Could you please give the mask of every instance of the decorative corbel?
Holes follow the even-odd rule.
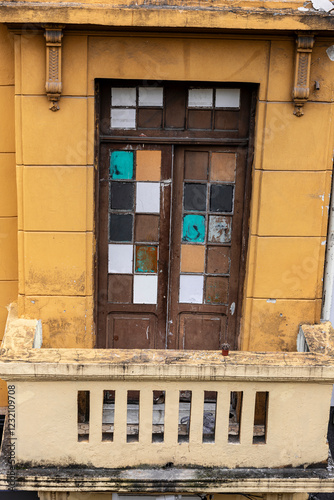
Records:
[[[61,68],[62,36],[62,27],[58,26],[47,26],[45,30],[46,48],[46,91],[49,101],[51,101],[50,110],[55,111],[59,110],[58,102],[62,91]]]
[[[309,98],[310,90],[310,78],[311,56],[314,43],[314,35],[309,33],[297,35],[296,46],[295,72],[294,79],[293,98],[295,105],[294,113],[297,117],[304,116],[303,107]]]

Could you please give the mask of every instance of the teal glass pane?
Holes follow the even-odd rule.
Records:
[[[142,273],[157,273],[157,246],[147,246],[142,245],[140,246],[136,246],[136,262],[135,271]]]
[[[112,151],[110,159],[110,175],[112,179],[133,179],[133,152],[125,151]]]
[[[193,214],[188,214],[183,216],[183,235],[182,240],[186,242],[200,242],[200,243],[205,241],[205,218],[203,215]]]

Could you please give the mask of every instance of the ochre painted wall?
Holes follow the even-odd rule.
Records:
[[[45,40],[42,33],[15,35],[15,117],[18,209],[19,313],[23,316],[43,320],[44,347],[92,347],[94,343],[93,306],[94,284],[93,276],[95,248],[94,233],[94,78],[199,80],[204,81],[251,82],[259,84],[259,100],[257,108],[250,233],[242,328],[241,348],[252,350],[294,350],[299,323],[320,321],[323,270],[332,164],[333,132],[334,63],[327,56],[326,49],[334,40],[317,38],[312,57],[311,76],[311,96],[302,118],[294,117],[291,96],[294,69],[295,41],[292,37],[245,36],[241,37],[206,35],[111,34],[107,35],[71,33],[65,30],[63,40],[63,92],[58,113],[51,112],[45,93]],[[12,227],[9,255],[10,265],[0,266],[0,279],[6,281],[6,293],[3,299],[0,281],[0,297],[3,304],[16,297],[16,210],[13,168],[0,166],[10,171],[11,189],[6,189],[5,204],[0,199],[1,223]],[[0,90],[12,94],[5,101],[7,120],[6,132],[11,155],[14,148],[13,100],[14,69],[12,69]],[[8,64],[13,63],[12,46],[7,42]],[[320,81],[320,91],[313,90],[314,80]],[[7,40],[7,30],[0,40]]]
[[[17,236],[17,206],[16,185],[14,113],[14,42],[13,37],[4,26],[0,24],[0,151],[0,340],[3,336],[7,315],[6,307],[12,300],[17,300],[18,286]],[[6,405],[6,384],[0,382],[0,406]]]

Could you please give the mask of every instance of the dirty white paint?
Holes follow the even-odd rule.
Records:
[[[38,320],[36,324],[34,340],[33,341],[33,348],[37,348],[37,349],[41,348],[43,343],[42,328],[42,324],[41,320]]]
[[[328,56],[331,61],[334,61],[334,45],[332,45],[327,48],[326,52]]]
[[[215,107],[218,108],[239,108],[240,106],[240,89],[216,89],[216,98]]]
[[[109,244],[108,249],[108,273],[127,274],[132,274],[133,252],[133,245],[127,244]]]
[[[312,4],[314,9],[322,11],[329,12],[334,9],[334,5],[328,0],[312,0]]]
[[[136,191],[136,213],[160,213],[160,183],[150,182],[137,182]]]
[[[157,276],[151,276],[143,275],[145,276],[134,275],[134,295],[133,302],[137,304],[157,304],[157,285],[158,281]]]
[[[203,290],[204,278],[203,276],[189,275],[180,275],[180,288],[179,303],[203,303]]]
[[[141,106],[153,106],[162,107],[163,105],[163,88],[161,87],[140,87],[139,90],[139,96],[138,105]]]
[[[136,88],[112,88],[112,103],[111,101],[112,106],[124,106],[135,107],[136,105]]]
[[[136,128],[136,109],[119,108],[111,109],[111,128],[114,129],[127,129],[127,130]]]
[[[188,106],[197,108],[198,107],[212,107],[213,105],[213,89],[189,89],[188,94]]]

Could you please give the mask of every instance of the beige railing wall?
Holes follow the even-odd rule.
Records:
[[[15,308],[10,311],[0,357],[0,376],[6,380],[15,398],[16,434],[16,461],[62,466],[82,464],[98,467],[121,467],[164,464],[230,467],[294,467],[325,461],[328,454],[326,439],[330,401],[334,372],[333,360],[328,354],[300,353],[264,353],[232,352],[225,358],[217,351],[190,351],[67,349],[40,349],[40,321],[17,319]],[[255,392],[269,392],[265,442],[253,444]],[[217,392],[215,440],[210,443],[202,441],[204,391]],[[152,442],[152,417],[153,391],[165,391],[164,439],[160,442]],[[230,391],[243,392],[239,442],[228,442]],[[139,436],[137,442],[127,442],[127,392],[139,391]],[[189,442],[178,442],[180,391],[191,391],[191,408]],[[113,441],[102,441],[103,391],[115,391],[113,433]],[[78,391],[89,391],[90,402],[89,425],[89,437],[85,440],[79,439],[78,412]]]

